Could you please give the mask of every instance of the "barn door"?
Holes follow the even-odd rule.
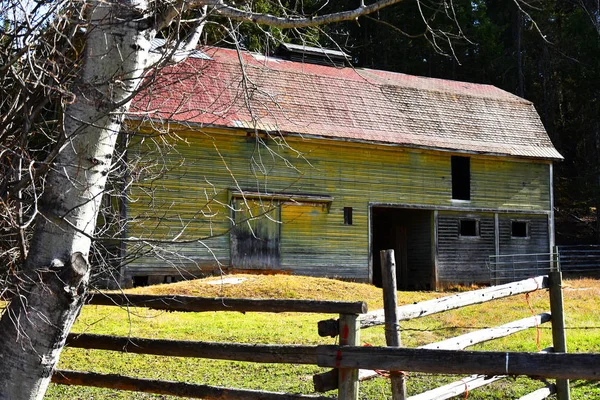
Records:
[[[396,264],[397,286],[398,290],[407,290],[409,286],[408,261],[407,232],[405,226],[394,226],[395,232],[395,247],[394,245]]]
[[[245,200],[234,198],[232,204],[234,210],[232,230],[230,234],[231,266],[237,269],[279,269],[280,265],[280,205],[275,202],[262,202],[250,199]]]

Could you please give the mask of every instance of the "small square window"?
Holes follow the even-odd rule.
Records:
[[[353,223],[353,208],[351,207],[344,207],[344,225],[352,225]]]
[[[459,231],[460,237],[477,237],[480,235],[479,230],[479,221],[474,219],[461,219],[459,222]]]
[[[514,238],[528,238],[529,236],[528,222],[526,221],[511,221],[511,237]]]

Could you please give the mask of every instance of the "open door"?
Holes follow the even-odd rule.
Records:
[[[373,284],[381,286],[381,266],[379,254],[381,250],[394,249],[396,261],[397,285],[399,290],[414,290],[431,289],[431,284],[434,271],[434,264],[432,248],[432,225],[433,211],[427,210],[407,209],[387,207],[372,207],[371,230],[371,248],[373,272]]]

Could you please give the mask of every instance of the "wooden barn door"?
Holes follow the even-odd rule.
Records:
[[[398,226],[394,226],[395,232],[394,248],[396,265],[397,285],[398,289],[403,290],[408,290],[408,262],[407,258],[408,254],[407,239],[407,231],[405,226],[400,225]]]
[[[231,266],[237,269],[280,269],[280,205],[276,202],[265,203],[249,199],[233,199],[232,204],[234,210],[232,230],[230,234]]]

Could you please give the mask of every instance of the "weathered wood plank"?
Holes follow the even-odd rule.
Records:
[[[418,347],[420,349],[432,349],[455,350],[461,350],[477,344],[507,336],[522,330],[528,329],[537,325],[550,321],[551,317],[550,313],[541,313],[541,314],[505,324],[500,326],[485,329],[469,333],[445,340]],[[359,370],[359,381],[371,379],[378,376],[377,372],[369,370]]]
[[[523,330],[528,329],[547,322],[551,320],[551,314],[546,312],[530,317],[515,321],[499,326],[480,330],[472,332],[442,341],[418,347],[424,349],[460,350],[476,344],[508,336],[512,334]]]
[[[318,346],[318,365],[322,367],[333,367],[366,369],[405,370],[410,371],[443,374],[520,375],[562,379],[577,379],[600,380],[600,354],[552,353],[487,352],[482,351],[414,349],[406,348],[371,347]]]
[[[409,397],[408,400],[446,400],[472,390],[492,383],[498,380],[504,379],[506,376],[503,375],[499,376],[472,375],[462,379],[440,387]]]
[[[206,298],[191,296],[172,295],[174,296],[125,294],[117,293],[101,293],[92,295],[87,304],[110,306],[129,306],[146,307],[159,310],[195,312],[216,311],[257,312],[270,312],[274,313],[287,312],[346,314],[361,314],[367,312],[367,304],[363,302],[350,302],[307,300],[267,299],[214,298]]]
[[[382,280],[385,320],[385,336],[387,346],[394,347],[401,347],[401,342],[397,312],[397,289],[396,272],[395,253],[393,249],[391,250],[382,250],[380,253]],[[393,400],[406,400],[406,389],[404,376],[402,372],[398,371],[390,371],[390,377]]]
[[[52,382],[56,384],[101,387],[106,388],[184,397],[220,400],[244,400],[248,399],[271,400],[294,400],[299,399],[332,400],[328,397],[284,393],[268,392],[244,389],[234,389],[181,382],[156,380],[129,377],[116,374],[103,374],[64,370],[56,370],[52,377]]]
[[[72,334],[68,335],[66,344],[71,347],[91,349],[97,349],[140,354],[150,354],[164,356],[201,358],[268,363],[317,364],[316,346],[225,343],[138,338],[88,334]]]
[[[547,277],[541,276],[503,285],[494,286],[482,289],[461,293],[454,295],[398,307],[397,313],[399,321],[404,321],[471,305],[483,303],[492,300],[529,292],[548,287]],[[385,315],[384,310],[375,310],[361,316],[361,328],[367,328],[372,326],[383,325],[385,322]]]
[[[550,295],[550,304],[551,310],[554,316],[552,320],[552,329],[553,345],[555,353],[567,353],[567,348],[563,300],[562,289],[562,274],[558,271],[553,271],[549,273]],[[570,396],[569,381],[565,379],[560,379],[556,381],[557,400],[570,400]]]
[[[552,384],[551,384],[546,387],[539,389],[520,398],[519,400],[541,400],[545,399],[555,393],[556,393],[556,385]]]
[[[339,368],[341,366],[336,363],[335,367],[338,368],[338,397],[341,400],[358,400],[359,387],[358,370],[354,368]],[[360,346],[360,326],[356,315],[349,315],[340,315],[339,322],[340,338],[339,342],[341,347],[350,346]]]
[[[339,369],[333,369],[322,373],[313,375],[313,383],[315,392],[326,392],[331,390],[338,389],[338,381]],[[359,370],[359,381],[361,380],[360,373],[366,370]]]

